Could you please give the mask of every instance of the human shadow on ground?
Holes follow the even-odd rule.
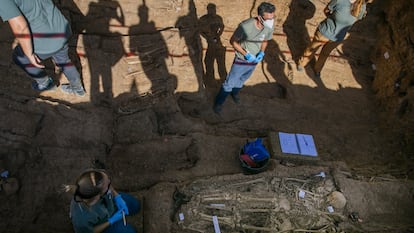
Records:
[[[55,4],[69,21],[71,26],[72,31],[74,34],[78,34],[82,32],[85,28],[86,21],[85,16],[81,11],[78,6],[74,1],[75,0],[54,0]]]
[[[72,30],[72,35],[68,42],[69,46],[69,56],[72,62],[78,70],[81,76],[82,83],[84,83],[83,76],[82,67],[80,59],[77,48],[78,48],[79,37],[85,28],[86,21],[85,16],[81,11],[77,5],[73,0],[54,0],[55,4],[66,18],[69,22]]]
[[[224,25],[223,20],[221,16],[216,14],[216,5],[210,2],[207,6],[207,14],[203,15],[199,20],[199,26],[200,34],[206,41],[208,45],[207,50],[205,54],[204,61],[204,84],[208,87],[212,87],[216,88],[225,80],[227,76],[227,72],[225,62],[226,49],[223,45],[221,41],[221,36],[224,31]],[[214,63],[216,60],[219,77],[219,81],[215,77]]]
[[[188,0],[188,14],[183,16],[179,17],[174,26],[179,29],[179,35],[184,38],[188,51],[189,56],[196,75],[199,86],[198,91],[201,91],[203,87],[202,70],[202,50],[201,41],[197,24],[198,24],[197,10],[195,6],[194,0]]]
[[[309,34],[308,30],[306,26],[306,22],[308,19],[312,19],[315,14],[316,10],[315,5],[311,1],[293,0],[289,6],[289,14],[286,19],[283,25],[283,30],[287,37],[287,43],[292,56],[292,60],[297,64],[299,58],[303,53],[308,44],[311,42],[312,38]],[[313,70],[308,67],[312,67],[316,60],[311,60],[308,66],[305,67],[305,71],[309,77],[314,77]],[[314,82],[319,86],[323,86],[323,83],[319,79],[313,78]]]
[[[306,20],[310,19],[314,16],[316,9],[315,5],[309,1],[297,0],[293,0],[289,6],[289,13],[283,25],[283,30],[287,37],[287,43],[291,53],[293,61],[296,61],[302,54],[308,43],[310,43],[311,39],[306,26]]]
[[[267,82],[271,82],[271,78],[276,81],[275,85],[268,85],[270,86],[274,86],[275,89],[271,92],[275,96],[283,99],[287,97],[287,92],[288,88],[291,84],[291,77],[293,73],[292,69],[292,65],[288,62],[286,57],[281,50],[277,42],[273,39],[268,41],[268,44],[266,50],[266,54],[264,58],[264,62],[261,63],[261,69],[264,75],[267,80]],[[268,72],[270,75],[269,77]]]
[[[122,9],[118,1],[108,0],[100,0],[97,2],[90,2],[88,12],[85,17],[88,23],[85,27],[84,46],[89,65],[90,79],[90,97],[91,101],[94,105],[111,106],[113,97],[112,83],[116,81],[117,76],[113,76],[112,72],[112,68],[126,53],[123,44],[121,34],[110,30],[110,23],[112,19],[116,20],[122,25],[124,25],[124,17]]]
[[[166,61],[169,57],[168,48],[161,31],[157,29],[154,22],[149,20],[149,10],[144,0],[143,4],[138,6],[138,10],[139,24],[130,26],[129,31],[129,49],[131,53],[137,56],[137,61],[134,63],[138,63],[142,66],[133,66],[128,77],[133,79],[130,88],[130,92],[121,94],[117,100],[120,104],[119,111],[126,112],[136,111],[138,105],[143,105],[139,109],[148,108],[159,97],[173,94],[177,86],[177,78],[173,75],[169,73]],[[148,101],[144,100],[145,98],[152,99]]]
[[[250,94],[264,97],[285,99],[288,95],[288,91],[291,85],[292,72],[292,65],[288,62],[286,57],[281,50],[277,42],[273,39],[268,41],[268,44],[265,53],[264,61],[258,64],[257,71],[262,72],[266,80],[266,84],[262,84],[260,89],[253,86],[247,86],[243,87],[243,91]]]

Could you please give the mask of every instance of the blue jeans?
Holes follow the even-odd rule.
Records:
[[[132,225],[128,223],[127,223],[125,227],[124,224],[122,220],[115,223],[104,230],[103,233],[136,233],[135,229]],[[126,202],[129,212],[128,216],[133,215],[134,215],[140,211],[141,207],[140,201],[131,195],[124,193],[119,193],[122,197],[125,202]]]
[[[237,58],[235,58],[230,71],[225,81],[222,86],[225,92],[231,92],[233,88],[242,88],[246,80],[250,77],[254,70],[257,64],[255,63],[249,63],[244,60]]]
[[[71,61],[68,55],[68,44],[65,44],[63,48],[54,53],[50,54],[37,54],[40,59],[43,60],[47,59],[52,58],[55,63],[62,71],[68,80],[72,87],[77,88],[82,86],[82,84],[79,73],[75,66]],[[21,45],[17,45],[14,50],[13,55],[13,59],[15,63],[19,66],[31,77],[35,80],[41,80],[48,76],[48,75],[44,69],[39,68],[32,65],[20,46]]]

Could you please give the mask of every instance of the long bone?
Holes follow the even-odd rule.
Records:
[[[268,183],[265,178],[261,177],[263,178],[260,178],[253,180],[246,181],[237,183],[229,184],[229,186],[244,186],[250,184],[260,183],[264,183],[266,186],[267,188],[268,184]]]
[[[237,201],[251,201],[270,202],[276,202],[277,200],[278,199],[274,197],[262,198],[254,197],[244,196],[239,193],[230,194],[226,193],[222,194],[216,194],[212,196],[207,196],[201,197],[201,202],[221,201],[228,201],[232,200]]]
[[[219,223],[222,223],[230,226],[234,228],[236,227],[235,220],[233,217],[217,217],[219,221]],[[208,221],[212,221],[212,219],[213,215],[208,215],[203,213],[199,213],[200,219]]]

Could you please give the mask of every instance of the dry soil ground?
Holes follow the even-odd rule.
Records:
[[[12,36],[5,33],[0,64],[1,88],[1,160],[12,176],[20,180],[20,190],[12,195],[0,194],[0,232],[72,232],[68,212],[70,197],[59,192],[61,184],[73,182],[77,174],[87,167],[104,165],[112,174],[114,187],[122,191],[134,193],[144,198],[144,232],[194,232],[187,227],[202,229],[198,232],[212,232],[212,227],[196,213],[203,212],[206,204],[201,199],[224,192],[234,199],[229,205],[234,208],[221,217],[238,216],[233,211],[258,208],[254,203],[243,204],[253,193],[261,198],[279,197],[278,201],[270,202],[276,206],[257,218],[249,217],[242,224],[261,226],[271,226],[278,231],[289,229],[309,229],[333,232],[335,227],[360,232],[413,232],[413,183],[405,179],[410,165],[399,159],[393,137],[381,129],[374,99],[370,86],[375,73],[368,57],[375,44],[376,32],[375,25],[381,10],[371,6],[372,14],[353,28],[347,41],[335,50],[324,68],[320,79],[315,78],[311,70],[297,73],[294,60],[311,36],[304,26],[310,11],[321,17],[324,1],[309,5],[292,0],[291,12],[287,18],[276,21],[276,31],[267,51],[265,61],[259,65],[241,92],[241,104],[236,104],[228,99],[221,114],[215,114],[212,110],[213,99],[219,87],[211,84],[201,85],[194,76],[200,71],[200,62],[194,67],[189,56],[169,56],[160,43],[160,35],[149,35],[144,50],[153,51],[151,41],[160,49],[150,61],[133,57],[118,58],[109,51],[83,49],[81,40],[75,47],[81,56],[80,60],[87,96],[82,98],[65,95],[59,91],[36,93],[30,89],[30,82],[21,71],[10,62]],[[314,137],[320,160],[317,164],[282,163],[273,157],[268,172],[252,176],[245,176],[236,158],[240,147],[248,139],[267,136],[271,131],[310,134]],[[194,199],[182,208],[190,222],[177,223],[177,219],[170,220],[174,205],[172,197],[176,186]],[[349,202],[336,216],[326,214],[326,195],[333,190],[341,190]],[[243,232],[241,226],[231,225],[241,221],[227,218],[220,220],[225,232]],[[231,66],[233,55],[228,43],[231,33],[230,29],[223,34],[222,39],[227,47],[226,60],[227,70]],[[306,189],[314,194],[306,205],[295,197],[298,188]],[[306,182],[321,171],[326,171],[328,182]],[[352,222],[347,216],[352,211],[358,212],[363,222]],[[277,183],[291,178],[299,183],[284,186]],[[282,212],[282,199],[290,201],[290,207]],[[266,232],[266,229],[245,228],[245,232]],[[204,214],[212,215],[221,213],[208,209]],[[66,82],[63,76],[56,74],[54,79]],[[6,24],[0,24],[1,30],[9,33]],[[116,43],[115,36],[102,42]],[[95,81],[97,73],[101,73],[103,81]],[[162,34],[165,38],[175,33],[166,31]],[[110,84],[105,86],[105,77],[109,77]],[[49,72],[53,73],[53,65],[49,64]],[[242,183],[242,188],[230,186]],[[299,214],[297,210],[303,210],[307,214]]]

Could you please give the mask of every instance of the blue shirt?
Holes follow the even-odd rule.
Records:
[[[89,206],[82,202],[77,202],[74,200],[71,201],[70,210],[70,219],[71,217],[73,227],[76,233],[93,233],[93,228],[96,226],[101,224],[105,222],[116,212],[116,208],[113,195],[109,192],[102,197],[98,202],[91,206]]]
[[[34,47],[34,52],[40,54],[50,54],[59,50],[64,46],[71,34],[69,23],[56,7],[51,0],[0,0],[0,16],[3,21],[7,21],[18,16],[23,15],[26,19],[31,31]]]
[[[345,38],[346,34],[351,27],[357,20],[362,19],[366,9],[366,4],[364,3],[362,7],[359,15],[355,18],[351,13],[351,4],[349,0],[331,0],[328,5],[328,9],[332,12],[325,20],[320,23],[318,28],[321,34],[328,38],[329,40],[334,41],[341,41]]]

